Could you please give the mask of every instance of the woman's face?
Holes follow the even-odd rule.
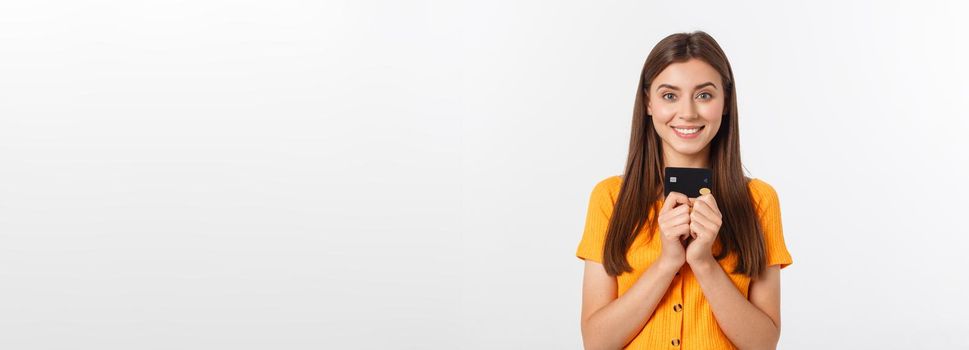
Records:
[[[705,62],[697,59],[689,59],[688,61],[670,64],[655,78],[650,88],[648,102],[648,111],[652,116],[653,126],[662,140],[665,152],[672,151],[684,156],[694,156],[701,155],[717,133],[721,124],[724,107],[724,89],[721,76],[714,68]]]

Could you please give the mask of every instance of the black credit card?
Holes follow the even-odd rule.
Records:
[[[673,191],[684,194],[690,198],[695,198],[700,196],[700,189],[705,188],[712,190],[712,170],[707,168],[692,168],[666,167],[664,171],[664,198],[668,197],[669,193]]]

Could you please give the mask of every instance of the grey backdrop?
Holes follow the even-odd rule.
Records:
[[[750,175],[772,183],[780,197],[786,241],[795,263],[782,272],[782,349],[857,348],[968,348],[966,248],[969,168],[966,103],[969,75],[967,5],[956,2],[691,2],[215,1],[8,1],[0,4],[0,348],[11,349],[449,349],[580,349],[579,314],[582,262],[575,257],[589,194],[595,182],[623,171],[634,92],[643,60],[654,44],[669,33],[702,29],[713,35],[729,55],[738,83],[743,158]]]

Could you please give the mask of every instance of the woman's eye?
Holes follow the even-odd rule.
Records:
[[[712,98],[712,96],[711,94],[706,92],[701,92],[703,93],[698,94],[698,98],[699,97],[702,99],[708,99]]]
[[[671,100],[675,98],[675,95],[671,93],[665,93],[664,95],[663,93],[663,98],[667,100]]]

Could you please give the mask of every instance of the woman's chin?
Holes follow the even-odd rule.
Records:
[[[696,156],[701,154],[703,147],[695,145],[675,145],[673,148],[677,153],[688,156]]]

